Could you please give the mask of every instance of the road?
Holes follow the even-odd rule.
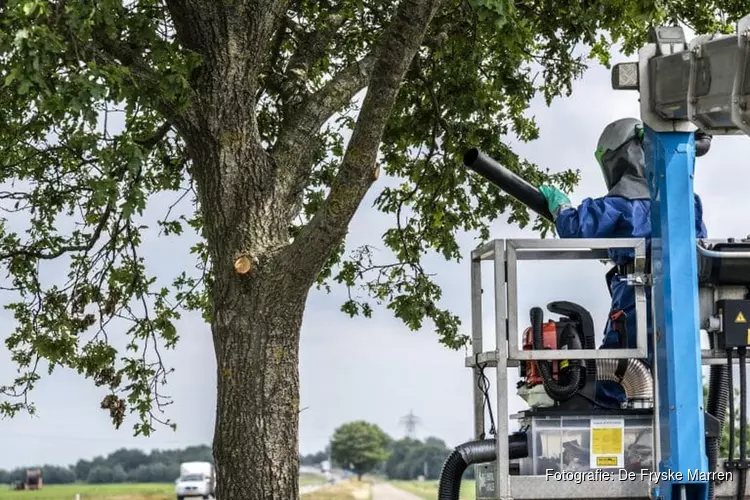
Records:
[[[372,493],[372,500],[421,500],[420,497],[408,492],[404,491],[386,483],[378,483],[373,486]]]

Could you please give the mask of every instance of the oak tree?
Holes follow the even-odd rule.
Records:
[[[392,440],[386,433],[375,424],[364,421],[356,421],[341,425],[335,430],[331,440],[331,457],[334,462],[345,468],[352,468],[360,480],[364,474],[370,473],[389,458],[389,448]]]
[[[420,261],[428,251],[458,260],[457,232],[474,230],[487,239],[488,225],[502,213],[513,223],[547,229],[519,204],[459,166],[463,149],[477,146],[535,184],[550,183],[568,190],[577,182],[577,171],[550,173],[518,157],[507,144],[513,139],[534,140],[539,133],[527,110],[532,98],[565,96],[591,56],[606,63],[612,42],[621,40],[630,52],[643,41],[648,24],[683,20],[700,32],[722,29],[741,15],[742,2],[704,2],[481,0],[6,0],[0,3],[0,110],[0,207],[0,262],[6,274],[3,299],[16,321],[4,339],[20,374],[1,388],[3,414],[33,409],[28,394],[42,373],[60,367],[75,369],[107,393],[101,403],[118,426],[133,412],[136,433],[149,434],[162,420],[160,386],[167,372],[158,353],[179,341],[174,322],[186,310],[200,311],[211,326],[217,362],[217,406],[214,454],[219,472],[218,493],[223,500],[297,498],[298,356],[300,326],[309,289],[339,283],[352,291],[343,311],[370,316],[375,303],[383,304],[413,329],[432,321],[444,345],[456,348],[466,340],[456,316],[440,303],[440,290]],[[158,222],[165,238],[197,233],[201,240],[192,246],[198,267],[174,277],[152,275],[142,252],[145,208],[168,194],[195,204]],[[367,246],[345,255],[344,243],[350,221],[381,173],[399,181],[397,187],[381,187],[375,208],[393,216],[393,228],[381,236],[394,261]],[[115,328],[128,343],[122,350],[107,337]]]

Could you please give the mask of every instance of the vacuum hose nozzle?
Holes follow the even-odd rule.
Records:
[[[546,199],[537,188],[522,178],[477,149],[473,148],[464,153],[464,165],[469,168],[522,203],[547,220],[552,221],[553,217],[548,207]]]
[[[457,446],[444,463],[439,481],[438,500],[459,500],[463,472],[471,465],[491,462],[497,459],[496,439],[485,439],[465,443]],[[528,456],[528,447],[527,434],[523,432],[518,432],[509,436],[509,460],[523,458]]]

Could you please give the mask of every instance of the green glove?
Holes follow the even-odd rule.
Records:
[[[541,186],[539,190],[546,200],[550,211],[554,219],[556,219],[560,212],[564,209],[572,207],[571,203],[567,196],[557,188],[552,186]]]

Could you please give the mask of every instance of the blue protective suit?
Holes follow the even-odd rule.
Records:
[[[651,227],[650,200],[644,199],[633,200],[616,196],[606,196],[598,199],[586,198],[578,208],[566,208],[559,213],[555,222],[558,235],[562,238],[645,238],[650,251]],[[621,276],[615,273],[609,287],[612,300],[610,315],[621,310],[627,315],[628,346],[636,346],[635,290],[622,280]],[[613,382],[600,382],[597,388],[597,399],[604,405],[617,406],[625,400],[625,395],[620,385]],[[695,214],[696,236],[700,238],[707,238],[707,232],[704,224],[702,203],[699,196],[695,194]],[[601,348],[617,348],[619,344],[619,336],[608,319]],[[611,258],[617,266],[633,262],[633,250],[616,249],[609,252]],[[653,355],[652,348],[652,322],[650,289],[647,289],[649,352],[649,366]]]

